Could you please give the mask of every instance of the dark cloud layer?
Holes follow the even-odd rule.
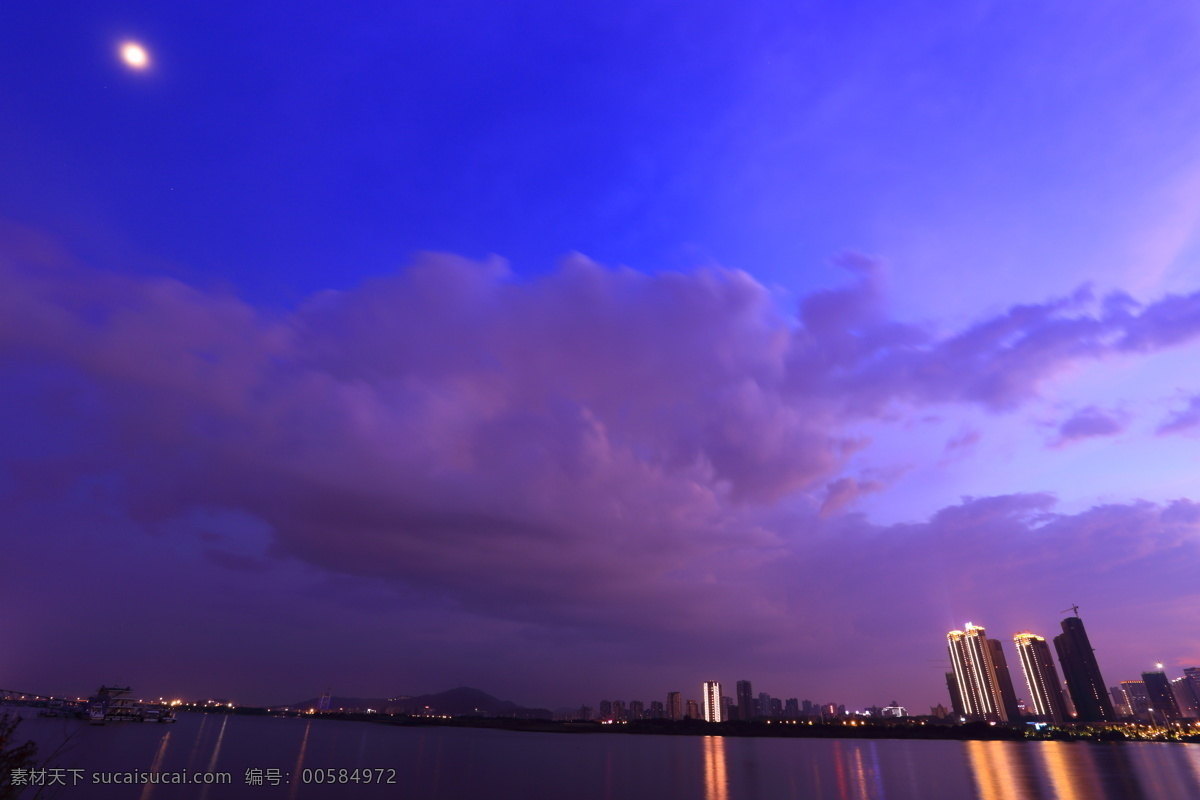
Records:
[[[196,511],[239,513],[264,526],[269,544],[249,552],[218,524],[203,552],[208,563],[267,581],[274,561],[290,556],[334,573],[382,579],[483,617],[687,646],[696,635],[724,636],[760,651],[782,629],[802,643],[841,623],[855,631],[930,613],[935,598],[901,578],[915,571],[970,580],[961,563],[989,564],[1047,589],[1080,546],[1105,552],[1087,568],[1108,570],[1176,548],[1195,566],[1195,507],[1112,506],[1072,517],[1055,516],[1048,495],[979,499],[943,511],[926,524],[879,529],[837,511],[881,483],[841,475],[849,456],[867,446],[848,426],[926,404],[966,403],[1001,412],[1033,398],[1045,381],[1080,361],[1167,347],[1200,336],[1200,293],[1141,305],[1108,301],[1096,312],[1087,294],[1013,308],[948,336],[888,318],[881,266],[859,255],[845,258],[850,284],[804,297],[795,325],[777,308],[771,294],[745,272],[717,269],[653,275],[599,266],[577,255],[541,279],[516,279],[503,264],[427,254],[399,273],[345,292],[325,292],[287,311],[258,309],[225,292],[200,290],[175,280],[96,271],[29,240],[12,243],[0,262],[0,377],[5,385],[4,507],[93,492],[111,512],[163,537]],[[1063,438],[1104,434],[1102,412],[1087,409],[1063,425]],[[847,575],[874,575],[864,599],[832,608],[828,598],[848,593]],[[868,620],[862,609],[890,593],[913,598]],[[819,606],[824,621],[795,622]],[[805,498],[824,490],[822,506]]]

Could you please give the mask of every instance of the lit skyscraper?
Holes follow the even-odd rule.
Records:
[[[1028,632],[1015,634],[1014,640],[1024,676],[1037,714],[1057,724],[1062,724],[1068,721],[1068,717],[1061,687],[1049,646],[1044,638]]]
[[[1077,615],[1061,620],[1063,633],[1054,638],[1054,643],[1072,701],[1076,710],[1076,720],[1082,722],[1097,722],[1114,721],[1115,714],[1092,647],[1081,619]]]
[[[1005,699],[1001,692],[1000,681],[993,655],[994,650],[987,640],[985,628],[968,623],[964,632],[956,630],[948,632],[948,645],[956,683],[966,717],[973,719],[995,721],[1008,721]]]
[[[702,688],[703,694],[703,717],[706,722],[722,722],[721,707],[721,687],[719,682],[715,681],[705,681]]]

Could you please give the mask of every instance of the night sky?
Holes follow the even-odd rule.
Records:
[[[52,3],[9,0],[0,6],[0,687],[85,696],[102,683],[132,684],[137,694],[280,703],[333,693],[368,697],[476,686],[508,700],[553,708],[610,699],[699,698],[701,681],[752,679],[755,691],[848,704],[947,705],[945,632],[971,621],[1008,643],[1018,630],[1053,636],[1064,609],[1077,603],[1110,686],[1164,661],[1171,677],[1200,659],[1200,8],[1191,0],[1140,5],[1111,2],[670,2]],[[129,41],[144,47],[145,62],[121,54]]]

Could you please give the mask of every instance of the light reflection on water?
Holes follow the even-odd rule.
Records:
[[[713,737],[707,736],[703,738],[705,773],[705,800],[728,800],[728,780],[724,737]]]
[[[44,719],[25,720],[20,730],[48,752],[70,732],[70,749],[54,765],[91,771],[229,771],[233,785],[216,787],[162,785],[80,786],[60,796],[123,800],[309,800],[327,797],[369,798],[416,797],[446,800],[536,796],[611,799],[750,800],[754,798],[794,798],[806,800],[1195,800],[1200,797],[1200,745],[1140,743],[987,742],[740,738],[598,734],[521,733],[462,728],[409,728],[343,721],[183,714],[178,725],[127,725],[97,727]],[[389,786],[303,784],[298,778],[305,769],[395,769],[397,784]],[[248,786],[244,776],[249,769],[276,768],[293,779],[281,786]]]

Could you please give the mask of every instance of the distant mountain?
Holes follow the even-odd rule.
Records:
[[[545,709],[534,709],[522,707],[510,701],[501,700],[478,689],[467,687],[460,687],[438,693],[415,696],[398,696],[390,698],[359,698],[332,696],[330,702],[330,710],[362,710],[371,709],[392,713],[459,716],[471,715],[551,718],[551,712]],[[288,706],[295,709],[302,710],[317,707],[320,698],[313,698]]]

